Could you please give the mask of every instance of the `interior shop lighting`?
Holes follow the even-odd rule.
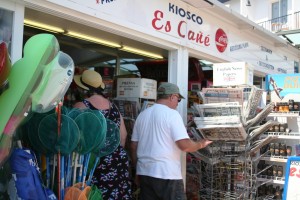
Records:
[[[54,33],[64,33],[65,31],[61,28],[49,25],[42,23],[37,22],[30,20],[24,19],[24,25],[30,27],[35,28],[46,31]]]
[[[122,46],[117,43],[112,42],[95,37],[79,33],[70,31],[68,31],[64,33],[66,34],[65,35],[76,38],[100,44],[111,47],[118,48],[122,48],[120,47]]]
[[[24,25],[30,27],[50,32],[57,33],[61,33],[70,37],[76,38],[103,45],[111,47],[120,49],[120,50],[151,58],[158,59],[163,59],[163,56],[153,53],[135,48],[130,47],[118,44],[119,43],[112,42],[88,35],[76,32],[71,31],[67,31],[61,28],[53,26],[38,22],[26,19],[24,19]]]
[[[120,49],[120,50],[136,54],[144,56],[151,58],[158,59],[163,59],[163,56],[149,52],[134,48],[126,46],[122,46]]]

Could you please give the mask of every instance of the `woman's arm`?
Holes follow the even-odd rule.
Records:
[[[120,115],[120,122],[121,120],[120,128],[120,132],[121,142],[120,142],[122,147],[125,147],[127,136],[127,131],[125,125],[124,120],[121,114]]]

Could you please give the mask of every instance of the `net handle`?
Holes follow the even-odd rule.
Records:
[[[61,171],[60,167],[61,163],[60,162],[61,160],[60,149],[58,150],[57,159],[57,179],[58,183],[57,192],[58,200],[61,200],[61,176],[60,171]],[[61,112],[62,102],[60,101],[57,106],[56,110],[57,114],[57,131],[58,137],[60,137],[61,129]]]

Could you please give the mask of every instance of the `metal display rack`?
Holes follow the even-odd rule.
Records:
[[[265,147],[265,149],[261,149],[259,154],[253,161],[256,167],[255,170],[256,178],[255,183],[256,191],[255,195],[256,199],[263,199],[272,198],[276,199],[280,198],[283,192],[283,188],[285,183],[285,168],[287,160],[289,155],[274,154],[271,148],[271,142],[274,144],[281,144],[293,146],[290,156],[295,155],[296,150],[295,148],[295,144],[299,144],[300,139],[299,126],[299,118],[300,120],[299,112],[292,111],[290,112],[273,112],[268,115],[267,119],[275,120],[281,123],[287,123],[289,128],[292,132],[288,131],[282,132],[267,131],[260,137],[263,138],[273,137],[275,139],[268,143]],[[278,150],[280,152],[280,146]]]
[[[270,104],[257,115],[257,108],[260,102],[263,91],[254,86],[238,86],[229,88],[207,88],[203,90],[202,96],[204,105],[194,105],[194,109],[197,110],[198,116],[195,116],[194,121],[197,127],[197,131],[192,131],[195,141],[204,138],[208,138],[214,141],[211,145],[192,154],[201,158],[201,163],[199,167],[201,171],[200,195],[201,199],[209,200],[214,199],[255,199],[257,191],[258,176],[256,172],[254,158],[257,151],[271,140],[276,136],[270,136],[263,139],[258,139],[261,134],[270,126],[276,122],[270,122],[265,125],[260,125],[260,123],[271,111],[274,105]],[[233,132],[230,132],[238,123],[239,127],[238,135],[232,138]],[[224,131],[224,127],[231,128],[229,133]],[[209,135],[207,129],[215,126],[215,130],[211,128]],[[237,108],[237,102],[241,109]]]
[[[238,142],[220,141],[218,142],[214,142],[211,155],[207,155],[206,159],[203,159],[201,163],[201,182],[200,193],[201,199],[248,199],[249,193],[248,179],[249,175],[249,168],[251,171],[251,167],[245,158],[245,147],[244,142]],[[203,149],[199,151],[204,154]]]

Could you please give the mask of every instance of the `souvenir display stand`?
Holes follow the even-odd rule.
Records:
[[[271,96],[265,98],[270,101],[266,101],[264,107],[260,107],[262,104],[264,91],[254,86],[247,86],[235,85],[237,86],[203,88],[201,95],[204,104],[194,104],[192,107],[194,111],[194,124],[190,123],[189,131],[193,140],[199,140],[205,138],[214,141],[211,145],[192,154],[199,162],[198,169],[201,182],[199,193],[201,199],[283,199],[284,188],[289,188],[285,180],[286,166],[288,159],[300,155],[299,148],[300,135],[299,131],[300,123],[299,109],[300,105],[300,94],[290,89],[297,88],[290,85],[296,81],[289,82],[286,80],[294,80],[296,76],[297,82],[299,75],[290,75],[286,74],[284,75],[266,77],[267,87],[267,94]],[[280,85],[280,77],[285,80],[284,84]],[[286,93],[282,92],[285,89]]]
[[[205,138],[215,141],[211,145],[192,154],[201,158],[201,163],[200,168],[201,172],[200,195],[201,199],[255,199],[257,179],[255,172],[255,156],[258,151],[270,141],[274,139],[273,135],[262,139],[257,138],[271,126],[277,123],[271,120],[266,123],[262,124],[263,119],[273,110],[274,104],[269,104],[258,113],[257,111],[264,91],[254,86],[248,86],[242,85],[240,86],[234,86],[223,88],[205,88],[201,91],[204,104],[194,104],[193,108],[198,111],[198,116],[193,118],[197,129],[192,132],[194,140]]]

